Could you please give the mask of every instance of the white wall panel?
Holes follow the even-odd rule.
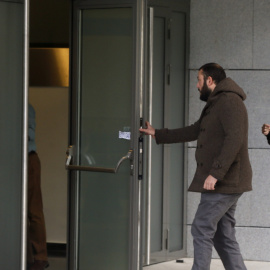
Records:
[[[69,88],[53,88],[37,87],[35,88],[30,88],[29,95],[29,99],[36,111],[36,136],[37,152],[39,155],[41,162],[41,183],[43,199],[45,220],[47,233],[47,242],[52,243],[66,243],[67,215],[67,172],[65,169],[66,150],[68,145],[68,104]]]

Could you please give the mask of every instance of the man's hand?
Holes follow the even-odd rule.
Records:
[[[154,138],[155,140],[155,130],[150,124],[147,120],[145,123],[145,124],[147,128],[145,129],[141,128],[140,130],[139,128],[139,131],[145,133],[147,135],[151,135],[153,139]]]
[[[262,128],[262,132],[264,135],[268,135],[270,131],[270,125],[268,124],[263,124]]]
[[[210,175],[206,178],[203,188],[207,190],[215,190],[215,185],[217,181],[217,179]]]

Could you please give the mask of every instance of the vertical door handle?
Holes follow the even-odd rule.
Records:
[[[139,149],[138,158],[138,179],[141,180],[143,179],[143,138],[141,135],[139,138],[139,144],[138,151]]]

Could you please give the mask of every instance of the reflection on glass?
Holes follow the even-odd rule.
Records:
[[[132,28],[131,11],[128,9],[122,9],[111,9],[89,10],[83,11],[82,40],[82,52],[81,59],[82,63],[81,96],[82,103],[81,108],[81,164],[105,167],[114,167],[120,158],[126,154],[130,143],[129,139],[119,138],[119,132],[131,132],[126,130],[130,128],[131,100],[130,93],[131,89],[132,63]]]
[[[185,95],[185,13],[172,12],[171,33],[171,47],[170,62],[172,65],[171,76],[170,95],[169,128],[176,128],[185,126],[184,125]],[[169,251],[175,251],[183,249],[183,218],[184,196],[184,166],[183,168],[184,160],[184,144],[174,144],[169,146],[170,148],[170,168],[169,166],[170,174],[170,192],[169,196],[170,212],[169,214],[170,218],[169,225],[170,223],[169,232],[170,232],[169,239]]]
[[[132,75],[132,46],[133,42],[132,35],[132,10],[128,8],[115,8],[111,9],[92,9],[82,11],[81,63],[81,81],[80,98],[81,102],[80,113],[80,165],[103,167],[115,167],[120,158],[127,154],[130,147],[131,105]],[[79,224],[79,270],[93,269],[98,270],[110,269],[115,270],[128,270],[129,235],[130,179],[129,161],[125,161],[121,166],[117,174],[85,172],[80,172],[80,200],[79,205],[80,209]]]
[[[0,161],[1,165],[0,176],[1,181],[0,196],[0,214],[1,218],[0,227],[1,242],[0,251],[0,269],[20,269],[21,257],[21,214],[22,210],[21,206],[22,180],[22,163],[23,113],[23,29],[24,21],[23,4],[0,1],[0,36],[1,38],[0,47],[0,122],[1,130],[0,134],[1,148],[1,153]]]
[[[163,147],[156,145],[156,141],[152,140],[152,169],[151,174],[152,174],[151,197],[151,252],[159,251],[162,250],[162,244],[163,202]],[[152,102],[153,126],[158,127],[163,127],[164,123],[164,61],[165,47],[164,42],[165,20],[164,18],[155,18],[154,21],[155,26],[154,29],[154,38],[153,67],[153,100]]]
[[[162,256],[166,257],[171,252],[178,251],[183,249],[183,236],[184,178],[184,144],[176,144],[156,145],[156,141],[152,141],[151,178],[151,230],[150,245],[154,260],[162,260]],[[164,127],[164,123],[170,129],[184,127],[185,97],[185,14],[178,12],[171,12],[171,30],[170,41],[166,41],[167,37],[165,28],[167,16],[161,17],[155,14],[154,21],[154,30],[153,35],[154,39],[153,58],[153,97],[152,104],[153,126],[159,128]],[[165,69],[170,63],[170,82],[164,80],[166,72]],[[162,242],[167,235],[163,235],[168,231],[168,252]]]

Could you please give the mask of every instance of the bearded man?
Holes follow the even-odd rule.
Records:
[[[248,117],[246,108],[243,102],[246,98],[246,94],[231,78],[227,78],[224,69],[216,63],[210,63],[204,65],[199,69],[197,87],[200,93],[200,99],[206,103],[199,120],[190,126],[176,129],[156,129],[146,122],[147,128],[139,131],[156,138],[157,144],[187,142],[197,140],[196,158],[197,168],[192,182],[188,190],[201,193],[201,200],[192,224],[191,232],[193,237],[194,253],[194,261],[192,270],[209,270],[212,256],[212,247],[214,246],[218,253],[226,270],[246,270],[237,240],[235,236],[235,213],[237,202],[243,193],[252,190],[252,172],[248,152]]]

